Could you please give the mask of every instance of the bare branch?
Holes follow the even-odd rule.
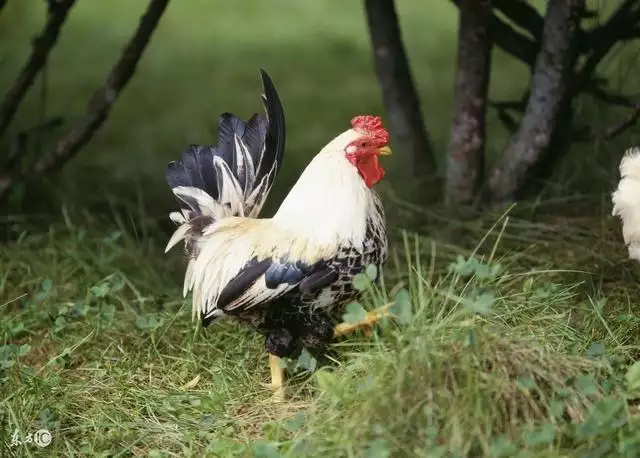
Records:
[[[424,123],[419,100],[402,40],[400,27],[393,0],[364,0],[369,32],[373,49],[376,73],[382,90],[383,99],[389,118],[390,130],[400,151],[410,156],[409,161],[415,173],[422,168],[426,172],[433,172],[436,167],[433,151]]]
[[[640,118],[640,102],[636,102],[633,106],[631,112],[626,115],[623,119],[618,122],[603,128],[597,129],[584,125],[573,129],[572,134],[572,140],[578,142],[590,142],[608,140],[613,138],[619,135],[635,125]]]
[[[547,7],[541,51],[537,58],[532,84],[532,91],[519,130],[512,138],[503,156],[494,167],[489,178],[489,194],[492,201],[498,203],[512,198],[525,182],[529,170],[542,158],[548,147],[554,132],[555,121],[566,93],[574,57],[573,46],[580,17],[585,5],[585,0],[551,0]]]
[[[120,58],[109,74],[103,86],[95,92],[88,105],[86,115],[78,121],[67,135],[59,142],[55,148],[37,160],[26,178],[32,179],[61,167],[90,140],[92,136],[99,128],[107,117],[111,107],[134,73],[138,63],[157,25],[165,10],[169,0],[151,0],[144,14],[134,35],[124,49]],[[5,196],[10,187],[14,185],[19,176],[6,173],[0,177],[0,200]]]
[[[604,130],[600,136],[601,139],[610,139],[622,133],[633,126],[640,118],[640,101],[635,106],[631,113],[624,119],[618,123],[611,126]]]
[[[539,49],[539,43],[530,39],[524,35],[516,31],[509,25],[504,22],[495,15],[492,15],[490,25],[491,35],[494,43],[507,53],[520,60],[525,63],[531,70],[534,66]]]
[[[640,5],[640,0],[625,0],[609,18],[606,23],[589,33],[588,45],[590,49],[589,55],[578,76],[579,85],[587,83],[594,73],[597,67],[602,60],[609,52],[614,45],[620,41],[624,34],[635,29],[640,18],[640,8],[635,8]]]
[[[591,95],[596,98],[602,101],[611,105],[627,107],[634,107],[633,97],[626,96],[621,94],[613,93],[609,92],[602,88],[597,86],[592,86],[590,85],[584,88],[584,92]]]
[[[158,23],[164,12],[169,0],[151,0],[145,13],[142,17],[135,34],[125,48],[119,60],[112,69],[103,86],[96,91],[89,102],[86,114],[72,129],[70,133],[51,151],[36,162],[33,170],[35,176],[60,167],[88,142],[97,129],[102,125],[115,101],[134,73],[138,63]]]
[[[16,80],[5,96],[0,106],[0,136],[3,134],[11,122],[24,97],[33,83],[37,75],[46,63],[49,54],[57,41],[61,28],[65,21],[70,10],[74,4],[76,0],[58,0],[60,1],[50,3],[49,8],[48,19],[42,33],[33,41],[33,49],[31,54]]]
[[[491,0],[460,0],[459,8],[460,16],[460,23],[458,31],[458,54],[453,107],[453,119],[447,156],[447,172],[445,196],[447,203],[471,204],[482,182],[484,170],[487,97],[490,69],[491,43],[489,32],[489,24],[492,13]]]
[[[539,50],[539,43],[525,36],[503,21],[496,15],[492,13],[489,27],[492,40],[501,49],[526,64],[529,68],[533,68],[537,54]],[[449,0],[459,8],[460,0]]]
[[[518,122],[514,118],[514,117],[509,114],[507,110],[496,106],[497,114],[498,118],[509,132],[513,134],[518,130]]]
[[[524,30],[527,30],[536,41],[541,41],[544,24],[544,18],[540,15],[536,9],[525,0],[494,0],[495,7],[507,17]]]

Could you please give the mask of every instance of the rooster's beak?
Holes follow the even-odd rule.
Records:
[[[386,146],[383,147],[378,149],[377,150],[378,155],[384,156],[391,155],[392,153],[392,151],[390,147]]]

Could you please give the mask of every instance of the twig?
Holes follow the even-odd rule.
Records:
[[[54,117],[30,128],[19,132],[10,145],[6,161],[2,164],[2,168],[5,173],[9,173],[14,171],[20,160],[27,150],[27,142],[30,137],[34,135],[39,136],[63,124],[63,117]]]
[[[587,83],[604,57],[608,54],[612,47],[619,41],[621,36],[627,31],[635,29],[637,23],[640,19],[640,8],[634,12],[632,9],[640,4],[640,0],[625,0],[603,25],[591,32],[589,42],[591,46],[591,51],[585,63],[579,73],[578,80],[578,85],[583,85]]]
[[[498,118],[503,124],[508,131],[513,134],[518,130],[518,123],[506,110],[501,108],[497,108],[497,114]]]
[[[527,30],[536,41],[540,41],[544,25],[544,18],[540,15],[536,9],[525,0],[494,0],[495,7],[516,24],[525,30]]]
[[[536,56],[539,50],[540,43],[529,38],[516,30],[508,24],[501,20],[496,14],[492,14],[489,24],[491,36],[494,43],[501,49],[524,63],[531,69],[534,67]],[[459,7],[459,0],[449,0],[458,7]]]
[[[631,97],[620,94],[614,93],[609,92],[602,88],[595,86],[587,86],[584,90],[585,93],[589,94],[598,99],[604,102],[612,105],[628,107],[634,107],[635,105]]]
[[[640,101],[635,106],[631,113],[624,119],[616,124],[610,126],[603,131],[598,137],[600,139],[610,139],[622,133],[634,125],[640,118]]]
[[[78,121],[67,135],[58,143],[56,147],[40,158],[26,175],[26,179],[32,179],[57,169],[63,165],[89,141],[105,120],[113,104],[134,73],[138,63],[154,31],[170,0],[151,0],[144,14],[134,35],[124,49],[119,60],[112,69],[102,87],[96,91],[89,102],[85,116]],[[6,173],[0,177],[0,200],[5,197],[7,192],[19,177],[14,174]]]
[[[135,34],[125,48],[119,60],[112,69],[103,86],[95,92],[88,105],[86,115],[79,120],[68,135],[60,141],[56,147],[37,161],[33,168],[33,178],[64,165],[80,148],[86,144],[106,119],[113,104],[134,73],[138,63],[154,31],[170,0],[151,0],[145,13],[142,17]]]
[[[44,65],[51,50],[57,41],[61,28],[65,21],[69,11],[75,2],[75,0],[61,0],[49,4],[48,20],[42,32],[33,42],[33,49],[31,54],[14,83],[5,96],[0,106],[0,137],[3,134],[11,122],[24,97],[33,83],[37,75]]]

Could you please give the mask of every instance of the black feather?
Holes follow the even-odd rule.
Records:
[[[254,258],[227,284],[221,292],[217,304],[217,308],[224,310],[225,306],[232,302],[242,294],[262,275],[269,269],[273,262],[269,259],[258,261]]]
[[[230,310],[226,307],[239,297],[248,289],[264,274],[266,288],[274,289],[283,284],[294,285],[299,283],[306,293],[330,284],[337,279],[337,273],[328,270],[326,262],[322,261],[311,265],[298,261],[291,262],[284,259],[277,260],[269,259],[258,261],[253,257],[224,288],[221,292],[217,302],[217,308],[229,313],[239,313],[246,309],[241,305]],[[214,318],[205,318],[203,323],[208,323]],[[251,304],[254,306],[259,304]]]
[[[265,140],[265,146],[260,163],[259,167],[256,172],[258,182],[270,172],[272,164],[276,163],[276,173],[269,179],[273,181],[282,163],[284,153],[286,129],[284,111],[279,96],[271,79],[264,69],[260,69],[264,90],[263,100],[268,118],[268,125]]]
[[[173,190],[177,187],[195,187],[207,193],[216,201],[220,199],[224,178],[214,165],[214,160],[216,156],[226,163],[243,194],[242,198],[246,199],[261,183],[268,176],[268,182],[261,189],[261,193],[254,203],[241,202],[246,215],[258,206],[263,204],[282,163],[285,143],[285,121],[283,108],[273,82],[265,71],[261,69],[261,74],[264,90],[262,98],[267,116],[255,114],[246,122],[231,113],[224,113],[219,117],[217,145],[192,145],[183,150],[182,159],[169,163],[165,176],[168,184]],[[247,172],[247,167],[240,166],[236,149],[236,137],[243,143],[253,163],[255,179]],[[190,212],[189,217],[196,217],[203,213],[194,199],[179,199],[181,208]]]
[[[325,268],[315,272],[304,279],[300,284],[298,288],[303,293],[308,293],[329,286],[337,281],[339,276],[337,270],[329,268]]]

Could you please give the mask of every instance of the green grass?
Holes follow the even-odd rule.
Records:
[[[396,319],[381,325],[371,336],[357,336],[334,344],[330,362],[314,368],[307,359],[290,378],[287,403],[273,404],[264,384],[269,372],[261,338],[231,322],[204,330],[190,321],[190,303],[180,299],[181,260],[179,254],[161,255],[164,237],[156,237],[144,221],[113,215],[119,226],[65,212],[65,223],[53,225],[47,233],[31,232],[27,223],[14,223],[15,240],[0,253],[0,333],[5,346],[0,348],[0,404],[7,417],[6,432],[18,427],[25,433],[46,426],[55,440],[44,452],[57,456],[239,456],[462,456],[568,456],[600,456],[605,443],[616,456],[636,456],[640,446],[635,403],[638,380],[624,378],[638,352],[639,319],[632,312],[639,282],[637,268],[626,261],[615,222],[593,218],[557,218],[522,205],[505,218],[495,214],[463,221],[447,218],[437,210],[419,216],[431,225],[430,235],[421,236],[394,230],[394,247],[381,290],[367,288],[361,304],[368,309],[394,300]],[[20,451],[38,454],[38,448],[24,446]],[[476,244],[453,242],[476,240]]]

